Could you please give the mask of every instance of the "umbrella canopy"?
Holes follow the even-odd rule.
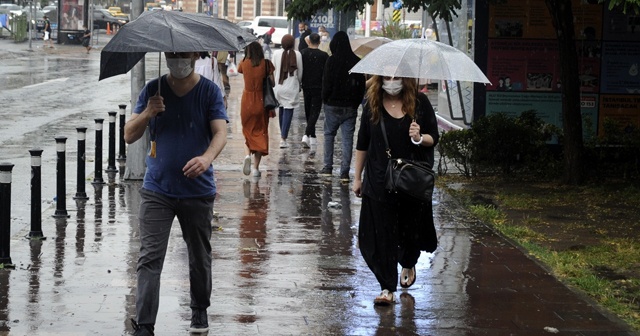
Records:
[[[100,80],[113,76],[126,73],[143,58],[146,52],[192,52],[215,51],[235,51],[240,50],[257,38],[235,24],[223,19],[213,18],[206,15],[173,11],[158,10],[145,12],[136,19],[122,26],[118,32],[101,51]]]
[[[424,79],[467,81],[485,83],[491,83],[470,57],[461,51],[446,44],[425,39],[402,39],[381,45],[368,54],[349,71],[375,75]]]
[[[366,37],[360,38],[350,40],[351,47],[355,54],[361,57],[363,57],[376,48],[386,43],[392,42],[394,40],[384,37]]]

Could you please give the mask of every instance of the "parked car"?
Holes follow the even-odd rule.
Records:
[[[236,23],[238,26],[248,31],[252,34],[254,33],[253,29],[249,26],[252,24],[252,21],[248,21],[244,20],[246,21],[240,21]]]
[[[93,21],[94,29],[106,29],[108,22],[111,29],[119,28],[121,26],[129,22],[129,19],[124,17],[118,17],[114,16],[106,9],[95,9],[93,13]]]
[[[119,17],[126,17],[127,19],[129,18],[128,14],[123,13],[120,7],[108,7],[108,11],[112,16]]]
[[[258,16],[253,19],[250,25],[245,27],[252,29],[254,34],[258,36],[264,35],[271,27],[275,27],[275,31],[272,36],[272,43],[278,48],[281,44],[282,37],[288,33],[288,21],[287,17],[283,16]]]
[[[2,10],[2,12],[8,12],[11,14],[16,15],[18,16],[23,14],[23,10],[21,6],[14,4],[0,4],[0,10]]]

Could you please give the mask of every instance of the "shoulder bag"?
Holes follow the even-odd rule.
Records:
[[[267,111],[272,110],[279,106],[279,103],[276,98],[274,92],[273,87],[274,85],[269,75],[268,68],[269,64],[265,59],[265,77],[263,80],[263,97],[264,107]]]
[[[402,158],[392,158],[391,151],[389,147],[384,121],[384,116],[381,116],[380,120],[388,161],[384,182],[385,188],[389,193],[401,193],[422,202],[431,202],[435,180],[435,173],[427,162],[418,161]]]

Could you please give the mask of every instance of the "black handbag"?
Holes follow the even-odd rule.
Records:
[[[268,64],[265,59],[265,77],[263,80],[263,98],[264,106],[265,110],[269,111],[274,109],[280,105],[275,96],[273,88],[273,82],[272,82],[268,72]]]
[[[384,118],[382,115],[380,119],[383,137],[385,142],[388,161],[384,182],[385,189],[389,192],[394,193],[400,193],[420,201],[427,202],[431,202],[435,181],[435,174],[429,164],[425,162],[401,158],[392,158],[386,134],[386,130],[384,124]]]

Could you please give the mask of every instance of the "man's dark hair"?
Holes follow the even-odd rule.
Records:
[[[320,43],[320,35],[316,33],[313,33],[309,35],[309,39],[311,44],[315,45],[319,45]]]

